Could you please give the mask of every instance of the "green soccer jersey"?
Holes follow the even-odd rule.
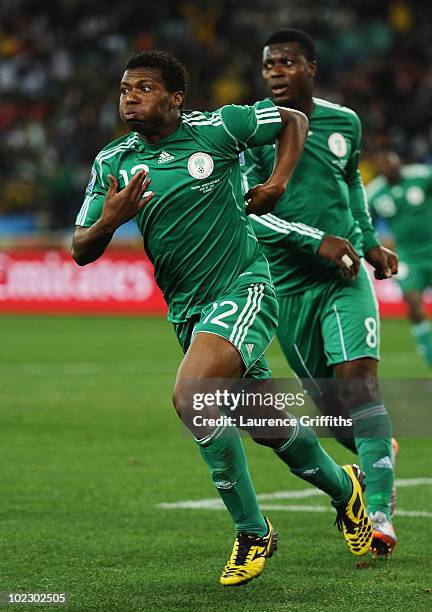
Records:
[[[76,221],[76,225],[90,227],[100,218],[109,181],[109,173],[117,177],[120,189],[125,187],[135,173],[141,169],[148,170],[154,197],[136,216],[135,220],[143,236],[145,249],[154,266],[156,280],[169,307],[169,319],[174,322],[180,322],[201,311],[204,305],[225,294],[236,279],[242,275],[255,281],[271,283],[267,261],[261,251],[245,211],[238,155],[247,147],[274,142],[282,127],[280,113],[270,100],[265,100],[250,106],[227,105],[214,112],[187,112],[182,115],[180,126],[174,133],[154,144],[148,144],[134,131],[108,145],[96,156],[85,199]]]
[[[324,232],[349,239],[360,254],[379,244],[371,221],[364,189],[358,168],[358,162],[360,154],[361,126],[358,116],[349,109],[314,97],[312,113],[309,118],[310,127],[304,151],[285,192],[278,202],[273,213],[260,217],[252,216],[252,223],[257,236],[269,261],[272,276],[278,295],[287,295],[308,289],[329,279],[342,278],[336,274],[335,267],[316,256]],[[245,151],[242,172],[245,190],[266,180],[274,167],[275,146],[265,145]],[[310,240],[299,248],[292,249],[292,233],[308,236]]]
[[[378,176],[368,185],[367,190],[372,212],[387,221],[395,239],[398,253],[403,261],[429,261],[432,257],[432,166],[417,165],[402,166],[400,180],[396,183],[390,183],[382,176]]]

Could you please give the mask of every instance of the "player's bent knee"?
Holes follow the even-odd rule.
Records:
[[[336,396],[340,406],[347,406],[352,407],[370,401],[376,400],[380,398],[377,376],[377,361],[371,358],[363,358],[341,364],[335,367],[337,381]]]
[[[365,357],[342,363],[337,365],[335,368],[337,378],[376,378],[377,374],[377,360],[367,357]]]
[[[184,389],[180,386],[176,386],[173,392],[172,401],[178,416],[184,425],[195,437],[199,438],[204,437],[208,433],[207,429],[202,431],[194,426],[194,413],[197,414],[194,410],[193,402],[190,397],[190,393],[186,393]]]
[[[177,414],[186,428],[191,432],[196,439],[206,438],[219,426],[225,424],[224,418],[218,406],[207,405],[204,401],[205,393],[196,392],[196,387],[192,388],[188,383],[178,382],[175,387],[173,392],[172,401]]]
[[[173,391],[172,400],[173,405],[179,417],[182,418],[182,414],[186,412],[188,405],[188,399],[185,392],[180,385],[176,385]]]

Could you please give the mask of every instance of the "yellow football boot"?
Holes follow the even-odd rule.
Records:
[[[351,496],[347,502],[337,507],[337,517],[335,523],[338,527],[340,531],[343,531],[344,538],[352,554],[358,556],[366,554],[370,549],[372,541],[373,530],[372,523],[366,511],[363,499],[363,492],[365,488],[364,481],[364,474],[356,464],[342,466],[352,481],[353,490]]]
[[[244,533],[239,533],[235,540],[231,555],[224,569],[220,578],[221,585],[226,586],[240,586],[259,576],[263,570],[267,559],[271,557],[277,548],[278,535],[271,524],[269,520],[265,518],[268,528],[268,534],[262,537],[257,535]]]

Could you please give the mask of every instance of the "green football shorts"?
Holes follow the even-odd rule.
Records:
[[[411,261],[403,258],[399,263],[399,271],[395,278],[404,294],[410,291],[417,291],[421,293],[427,288],[432,286],[432,262],[428,259],[421,261]]]
[[[267,360],[263,354],[275,334],[278,318],[278,304],[273,287],[263,282],[251,283],[249,278],[249,283],[242,282],[234,286],[227,294],[208,304],[203,308],[200,314],[193,316],[185,322],[173,323],[176,335],[185,354],[194,336],[199,332],[215,334],[226,339],[236,347],[240,354],[245,365],[244,377],[259,379],[270,378],[271,374]]]
[[[339,278],[300,293],[279,297],[279,326],[276,333],[282,349],[290,366],[301,379],[334,378],[334,365],[364,357],[379,359],[380,327],[378,307],[372,282],[363,263],[356,280],[342,283]]]

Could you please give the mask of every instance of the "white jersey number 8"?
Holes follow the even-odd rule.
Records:
[[[377,327],[377,323],[374,317],[369,317],[365,319],[364,324],[367,331],[366,340],[367,345],[371,348],[376,348],[378,342]]]

